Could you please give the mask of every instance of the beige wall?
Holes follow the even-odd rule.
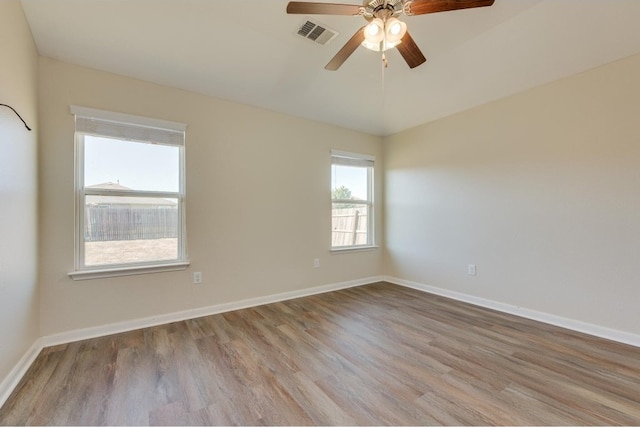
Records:
[[[640,261],[640,69],[640,56],[635,56],[515,96],[400,133],[385,140],[385,273],[395,277],[640,335],[638,266]],[[477,276],[467,276],[467,264],[477,264]]]
[[[39,122],[36,126],[37,54],[18,1],[0,1],[1,47],[9,59],[0,70],[3,101],[16,106],[36,130],[29,134],[8,111],[0,111],[0,132],[3,154],[0,158],[0,190],[9,207],[0,225],[0,321],[13,327],[0,330],[0,379],[6,374],[37,336],[112,323],[385,274],[404,279],[634,333],[640,333],[634,302],[640,295],[634,273],[640,246],[640,147],[636,114],[640,98],[640,57],[634,57],[384,139],[380,138],[43,58],[39,58]],[[185,271],[74,282],[66,274],[73,269],[73,120],[68,105],[74,104],[187,123],[187,218],[189,255],[193,265]],[[378,162],[375,198],[382,200],[382,185],[386,186],[384,245],[384,270],[381,250],[330,256],[329,169],[331,148],[376,155]],[[35,140],[40,131],[39,226],[40,310],[36,309]],[[381,203],[377,207],[377,235],[383,236]],[[204,284],[191,284],[192,271],[202,271]],[[478,264],[478,276],[466,276],[466,265]],[[321,269],[313,269],[312,258],[321,258]],[[386,179],[381,179],[383,153]]]
[[[2,205],[0,212],[0,326],[0,384],[39,336],[36,252],[37,248],[37,224],[36,220],[37,206],[37,137],[38,133],[37,112],[37,52],[19,1],[0,1],[0,51],[3,59],[0,68],[0,103],[9,104],[19,112],[33,130],[29,132],[11,110],[0,106],[0,198]]]
[[[41,197],[41,310],[43,335],[123,321],[369,277],[381,274],[381,250],[330,256],[330,150],[334,148],[381,157],[381,138],[115,75],[70,65],[47,58],[40,58],[40,105],[42,134]],[[71,104],[181,122],[188,124],[186,154],[188,251],[192,266],[184,271],[74,282],[66,275],[74,267],[74,122],[68,108]],[[190,275],[195,271],[203,272],[203,284],[193,286]],[[321,258],[321,268],[313,269],[313,258]],[[381,176],[379,172],[377,199],[381,200]],[[378,221],[377,234],[382,235],[381,221]]]

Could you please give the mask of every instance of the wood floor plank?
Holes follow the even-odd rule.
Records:
[[[231,341],[221,343],[214,339],[203,338],[197,342],[200,353],[209,373],[208,378],[213,394],[213,398],[208,407],[208,413],[223,417],[211,419],[211,424],[233,425],[254,425],[259,423],[259,413],[255,411],[251,404],[253,398],[249,385],[243,382],[243,375],[239,372],[241,368],[235,359],[234,352],[228,350]]]
[[[5,415],[1,422],[7,425],[15,425],[24,423],[33,418],[38,409],[37,402],[38,398],[43,394],[52,375],[60,361],[63,351],[47,351],[44,349],[38,356],[28,370],[23,379],[18,385],[12,394],[2,407],[2,411]]]
[[[119,351],[116,364],[116,372],[111,399],[109,406],[107,418],[110,425],[146,425],[150,422],[148,418],[149,408],[148,402],[151,397],[150,390],[157,390],[155,386],[155,370],[153,366],[152,353],[129,347]]]
[[[0,425],[479,425],[640,425],[640,349],[383,282],[134,331],[44,349],[0,410]]]
[[[316,383],[312,381],[302,372],[298,372],[292,375],[279,379],[298,403],[304,408],[315,425],[356,425],[354,418],[344,408],[339,405],[320,389]]]

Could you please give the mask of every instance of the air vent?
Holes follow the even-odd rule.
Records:
[[[299,28],[297,31],[297,34],[316,43],[323,45],[327,44],[330,41],[338,35],[336,31],[329,29],[325,26],[309,20],[306,20]]]

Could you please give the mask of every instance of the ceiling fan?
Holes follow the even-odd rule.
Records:
[[[385,51],[396,47],[410,68],[415,68],[427,60],[407,30],[406,24],[396,18],[402,14],[409,16],[480,7],[491,6],[495,0],[364,0],[364,5],[358,5],[292,1],[287,4],[287,14],[315,14],[363,16],[369,23],[360,28],[324,68],[333,71],[337,70],[360,45],[371,50],[382,52],[382,59],[386,67]]]

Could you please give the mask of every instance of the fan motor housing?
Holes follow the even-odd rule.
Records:
[[[365,0],[363,5],[364,9],[363,17],[369,21],[370,21],[377,17],[380,12],[386,10],[386,12],[382,12],[389,17],[396,17],[403,13],[403,0]]]

